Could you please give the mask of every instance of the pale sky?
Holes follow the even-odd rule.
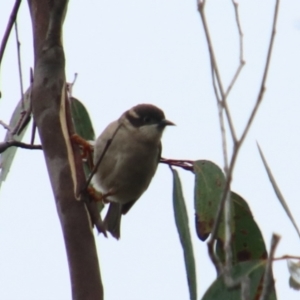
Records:
[[[66,72],[68,81],[72,81],[75,71],[79,74],[73,93],[88,108],[97,136],[111,120],[117,119],[124,111],[139,103],[152,103],[163,109],[168,118],[178,125],[167,129],[163,138],[163,157],[180,159],[208,159],[223,167],[220,133],[216,103],[212,89],[208,51],[195,1],[114,1],[70,1],[64,29],[64,43],[67,63]],[[282,237],[275,256],[287,254],[299,255],[300,245],[299,238],[277,199],[270,184],[257,150],[256,141],[259,142],[276,179],[296,220],[300,226],[299,186],[300,152],[299,130],[300,126],[300,2],[295,0],[281,1],[277,31],[265,97],[239,156],[233,178],[232,189],[246,199],[263,234],[268,250],[273,231]],[[11,300],[62,300],[71,298],[68,268],[61,230],[42,152],[38,151],[19,150],[7,179],[0,188],[0,299]],[[175,226],[172,205],[172,180],[170,170],[164,165],[160,165],[150,187],[122,221],[121,241],[95,234],[106,300],[142,300],[189,299],[182,249]],[[237,133],[241,134],[257,96],[268,45],[275,1],[240,0],[241,23],[244,34],[244,54],[246,65],[228,101]],[[231,1],[207,0],[207,16],[224,84],[228,84],[238,64],[238,38]],[[193,175],[180,169],[196,259],[198,282],[198,298],[199,300],[215,278],[215,271],[207,255],[207,246],[197,238],[194,228],[193,188]],[[15,38],[13,30],[2,62],[0,78],[0,119],[7,122],[20,97]],[[24,87],[29,86],[29,70],[33,63],[31,24],[27,3],[23,0],[18,17]],[[273,263],[278,299],[299,300],[299,293],[289,288],[286,261]],[[0,38],[2,38],[14,1],[4,1],[0,11]],[[25,137],[25,142],[30,140],[30,129]],[[5,130],[0,128],[1,137],[5,136]]]

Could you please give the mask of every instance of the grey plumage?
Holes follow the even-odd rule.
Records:
[[[175,124],[166,120],[163,112],[158,108],[149,104],[142,104],[134,107],[126,112],[117,120],[109,124],[96,141],[94,155],[94,162],[97,162],[105,147],[109,138],[110,140],[117,129],[117,131],[94,177],[93,182],[94,186],[104,194],[109,193],[107,200],[111,203],[104,221],[107,230],[117,239],[120,237],[120,229],[121,215],[126,214],[131,207],[140,197],[148,187],[156,171],[161,153],[161,137],[165,126]]]

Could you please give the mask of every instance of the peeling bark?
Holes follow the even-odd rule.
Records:
[[[103,299],[103,291],[95,242],[89,215],[86,204],[88,200],[82,195],[80,200],[77,196],[85,183],[85,179],[78,147],[73,146],[69,136],[74,132],[69,112],[66,90],[64,50],[62,44],[62,28],[68,1],[64,0],[28,0],[32,21],[34,44],[35,63],[32,96],[32,104],[33,114],[39,133],[51,183],[65,242],[69,266],[72,289],[72,298],[78,300]]]

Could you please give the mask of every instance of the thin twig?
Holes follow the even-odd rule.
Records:
[[[112,142],[115,136],[120,128],[123,124],[121,122],[116,129],[112,136],[107,142],[104,149],[103,150],[96,164],[95,164],[93,169],[89,176],[83,189],[84,192],[88,187],[93,177],[101,163],[103,159],[103,158]]]
[[[13,128],[12,135],[18,134],[16,135],[18,135],[24,130],[30,121],[31,119],[31,111],[25,111],[25,110],[20,113],[20,119],[19,119],[17,124],[14,129]]]
[[[23,84],[22,71],[21,62],[20,45],[21,45],[19,39],[18,31],[17,20],[15,20],[15,33],[16,35],[17,51],[18,62],[19,78],[20,83],[21,99],[22,110],[24,110],[24,93]]]
[[[0,121],[0,125],[2,125],[6,130],[11,131],[11,127],[7,124],[1,120]]]
[[[231,81],[232,82],[230,82],[225,94],[226,99],[227,99],[229,94],[235,83],[240,74],[242,69],[245,64],[245,62],[241,62],[243,63],[240,63]]]
[[[35,144],[34,143],[36,131],[36,123],[34,117],[33,120],[32,124],[31,141],[31,145]],[[31,67],[30,70],[30,86],[33,87],[33,83],[34,79],[33,69]],[[30,88],[30,103],[29,110],[31,114],[32,110],[32,108],[31,93],[32,95],[31,91],[32,91]]]
[[[224,212],[225,228],[225,240],[224,244],[225,260],[225,268],[228,272],[230,278],[230,272],[232,265],[232,260],[231,237],[231,208],[230,189],[229,185],[228,191],[225,198]],[[225,93],[225,97],[223,100],[224,105],[227,105],[227,98],[236,81],[240,74],[245,63],[244,58],[244,48],[242,27],[241,25],[238,7],[238,3],[234,0],[232,2],[234,8],[236,25],[238,29],[239,42],[240,48],[240,60],[239,65]],[[248,299],[250,294],[249,291],[249,278],[245,278],[245,282],[242,282],[242,299]],[[229,170],[226,167],[228,167],[228,163],[226,161],[225,166],[226,176]]]
[[[221,131],[222,147],[223,151],[224,167],[226,174],[228,171],[228,157],[227,148],[226,131],[224,122],[223,111],[223,103],[221,99],[219,98],[217,86],[216,79],[214,75],[214,68],[215,67],[211,66],[212,78],[213,86],[215,94],[217,101],[218,112],[220,127]],[[212,65],[212,60],[211,63]]]
[[[225,98],[226,100],[228,96],[237,79],[239,76],[242,69],[245,64],[244,56],[244,52],[243,47],[244,49],[243,40],[243,34],[240,20],[238,6],[239,4],[234,0],[232,0],[232,3],[234,8],[236,24],[238,29],[239,43],[239,65],[225,93]]]
[[[7,26],[4,36],[3,36],[1,45],[0,50],[0,65],[1,67],[1,63],[4,53],[7,43],[11,30],[16,19],[17,15],[21,2],[21,0],[16,0],[16,1],[12,10]]]
[[[240,148],[244,141],[250,127],[258,109],[259,105],[263,98],[265,89],[265,85],[267,77],[273,46],[276,31],[276,27],[278,15],[279,7],[279,0],[276,0],[271,36],[268,51],[268,53],[264,70],[264,74],[262,79],[260,91],[257,98],[257,101],[250,116],[247,124],[240,139],[235,143],[228,172],[227,174],[225,186],[223,194],[217,213],[212,231],[210,237],[209,243],[212,248],[218,231],[224,205],[229,193],[230,189],[230,184],[232,179],[232,175],[233,171]],[[213,263],[217,259],[210,257]]]
[[[240,61],[241,63],[244,62],[243,42],[243,34],[240,20],[238,6],[239,4],[234,0],[232,0],[232,3],[234,7],[234,9],[236,21],[237,26],[239,34],[240,53]]]
[[[33,145],[35,140],[36,130],[36,123],[34,119],[33,120],[32,125],[31,140],[30,144]]]
[[[273,258],[273,261],[277,261],[281,260],[292,259],[300,260],[300,256],[287,255],[283,255],[283,256],[275,258]]]
[[[18,141],[12,140],[13,141],[9,141],[0,143],[0,153],[2,153],[9,148],[13,146],[25,149],[34,150],[42,150],[42,146],[40,145],[34,145],[23,143]]]
[[[179,167],[186,170],[193,172],[194,171],[193,167],[194,161],[188,160],[178,160],[170,159],[160,158],[160,161],[158,162],[166,164],[171,168],[171,166]]]
[[[73,98],[72,97],[73,88],[77,79],[78,75],[78,73],[75,73],[74,76],[73,82],[69,83],[67,83],[67,90],[69,94],[69,98]]]
[[[214,80],[214,76],[216,76],[217,81],[222,100],[222,104],[226,113],[227,118],[231,134],[234,141],[236,141],[237,140],[236,135],[231,116],[228,106],[226,101],[225,94],[222,82],[214,51],[210,35],[206,18],[204,10],[205,5],[205,1],[199,1],[198,4],[198,10],[200,14],[207,42],[210,57],[213,77],[212,78],[213,82]],[[218,96],[215,89],[216,98],[218,99]]]
[[[280,240],[280,236],[276,234],[274,234],[273,233],[271,242],[270,253],[267,262],[263,280],[263,285],[261,294],[259,300],[267,300],[269,295],[271,292],[274,285],[274,281],[272,271],[272,264],[276,248]]]
[[[273,21],[272,31],[268,50],[267,57],[262,80],[261,85],[257,99],[256,103],[248,120],[247,124],[241,137],[239,143],[242,143],[244,140],[253,121],[259,107],[262,101],[266,88],[265,84],[266,84],[267,77],[269,69],[270,62],[271,60],[271,56],[273,49],[274,42],[276,31],[276,26],[278,17],[279,5],[280,0],[276,0],[276,2]]]

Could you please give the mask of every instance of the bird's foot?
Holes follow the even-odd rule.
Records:
[[[88,141],[83,138],[77,134],[73,134],[70,138],[72,142],[78,144],[81,150],[81,158],[87,160],[91,168],[93,168],[93,156],[94,146]]]
[[[90,186],[87,189],[87,191],[91,198],[96,202],[104,202],[103,199],[103,194],[97,191],[94,187]]]
[[[108,192],[104,194],[100,192],[97,191],[94,187],[90,186],[87,189],[87,191],[91,197],[95,202],[103,202],[101,203],[106,204],[112,202],[108,199],[106,199],[110,196],[114,195],[114,194],[113,190],[109,190]]]

